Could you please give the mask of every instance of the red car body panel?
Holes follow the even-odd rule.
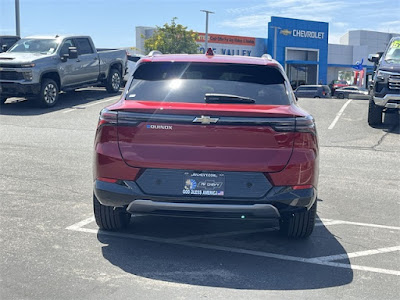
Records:
[[[122,156],[128,165],[136,167],[151,168],[162,168],[204,170],[276,172],[282,170],[287,164],[292,152],[294,132],[276,133],[269,127],[254,126],[248,127],[209,125],[182,125],[170,123],[166,124],[160,123],[160,125],[171,125],[173,130],[160,131],[147,129],[148,123],[142,123],[135,128],[127,127],[118,127],[119,144]]]

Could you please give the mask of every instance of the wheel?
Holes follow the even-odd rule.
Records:
[[[382,124],[382,118],[383,108],[379,106],[376,105],[372,99],[369,100],[368,119],[368,123],[370,126],[374,126]]]
[[[289,216],[283,216],[280,221],[280,232],[284,235],[288,237],[295,238],[305,238],[310,236],[313,231],[315,223],[316,214],[317,206],[317,199],[309,210],[297,213],[294,213]]]
[[[342,99],[344,99],[344,94],[343,93],[339,93],[337,96],[337,98]]]
[[[129,223],[131,216],[130,214],[126,212],[121,209],[110,206],[106,206],[101,204],[93,194],[93,203],[95,220],[99,228],[105,230],[119,230],[127,227]]]
[[[7,98],[5,97],[1,97],[0,100],[0,105],[2,105],[6,102]]]
[[[321,98],[318,96],[314,96],[314,98]]]
[[[36,102],[38,106],[46,108],[52,107],[57,103],[59,95],[59,88],[56,82],[53,80],[49,78],[45,78],[42,82],[40,92],[36,99]]]
[[[106,88],[107,92],[112,93],[117,93],[119,90],[121,86],[121,75],[119,71],[119,70],[112,68],[114,69],[111,69],[110,73],[107,79]]]

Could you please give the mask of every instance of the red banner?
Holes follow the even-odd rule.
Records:
[[[255,38],[251,37],[237,36],[226,35],[216,34],[208,34],[208,42],[211,43],[230,44],[234,45],[238,45],[255,46]],[[205,34],[203,33],[198,33],[199,37],[196,42],[205,42]]]

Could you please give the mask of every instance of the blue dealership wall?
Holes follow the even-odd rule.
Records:
[[[284,67],[286,62],[285,51],[286,47],[296,48],[315,49],[319,49],[319,62],[302,61],[298,61],[295,63],[314,64],[319,64],[318,82],[327,83],[328,51],[328,38],[329,24],[325,22],[319,22],[287,18],[277,17],[271,17],[271,22],[268,23],[268,33],[267,50],[269,54],[274,55],[275,35],[275,29],[272,27],[280,27],[277,30],[276,53],[276,58]]]

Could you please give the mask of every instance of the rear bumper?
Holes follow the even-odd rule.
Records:
[[[94,183],[94,193],[100,203],[104,205],[118,207],[125,207],[129,213],[143,215],[164,215],[215,218],[240,218],[244,216],[251,219],[264,219],[268,218],[277,219],[283,214],[289,214],[296,211],[309,209],[316,200],[316,190],[313,188],[298,190],[294,190],[289,187],[273,187],[261,198],[248,200],[243,198],[228,198],[185,196],[171,196],[151,195],[143,193],[135,181],[125,181],[117,183],[112,183],[96,180]]]
[[[6,97],[33,96],[37,95],[40,93],[40,89],[41,87],[39,83],[33,84],[34,83],[26,84],[10,82],[0,82],[0,93],[1,95]]]

